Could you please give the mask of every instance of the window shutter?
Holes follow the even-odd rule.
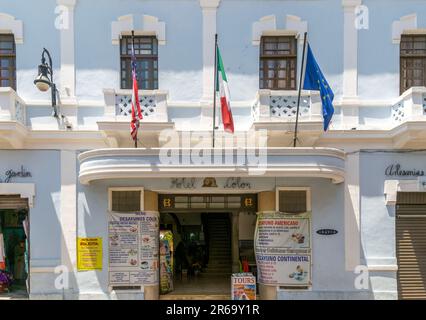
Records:
[[[141,197],[143,195],[141,190],[131,190],[115,191],[114,189],[111,193],[111,197],[112,211],[117,212],[134,212],[141,211]]]
[[[307,190],[279,190],[278,195],[279,211],[287,213],[302,213],[308,211],[307,198]]]
[[[396,218],[396,251],[398,264],[397,279],[399,299],[426,299],[426,193],[418,192],[409,193],[406,192],[397,194]]]
[[[0,197],[0,209],[13,209],[17,210],[22,209],[28,209],[28,199],[26,198],[21,198],[20,195],[3,195],[1,196]]]

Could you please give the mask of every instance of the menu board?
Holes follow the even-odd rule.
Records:
[[[110,285],[118,286],[158,284],[159,278],[159,216],[158,212],[138,212],[134,213],[109,213],[109,279]]]
[[[258,282],[265,284],[289,286],[311,285],[311,212],[293,215],[277,212],[266,212],[264,213],[259,213],[255,233],[255,250],[258,273]]]

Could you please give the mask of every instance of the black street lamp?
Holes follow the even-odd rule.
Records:
[[[52,59],[50,54],[47,49],[43,48],[41,63],[38,67],[38,75],[34,81],[34,83],[40,91],[45,92],[51,87],[51,98],[52,102],[53,114],[52,114],[55,118],[59,118],[57,110],[56,99],[56,93],[57,91],[55,83],[53,81],[53,74]],[[49,64],[46,63],[45,54],[47,54]]]

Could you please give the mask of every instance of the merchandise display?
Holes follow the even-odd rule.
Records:
[[[15,290],[21,290],[25,287],[28,276],[28,245],[27,230],[24,229],[24,221],[28,221],[26,211],[4,210],[0,210],[0,279],[1,285],[0,292],[9,292]]]
[[[166,230],[160,232],[160,290],[161,294],[164,294],[173,291],[173,232]]]

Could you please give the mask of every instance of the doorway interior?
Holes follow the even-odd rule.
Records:
[[[171,231],[173,238],[173,246],[171,254],[173,256],[172,271],[172,279],[173,283],[168,287],[164,286],[164,282],[160,281],[161,290],[163,294],[182,295],[230,295],[230,278],[232,271],[232,230],[231,226],[230,213],[222,212],[189,212],[183,213],[182,212],[176,213],[170,212],[161,214],[160,221],[160,230],[166,230]]]
[[[0,196],[0,298],[15,297],[27,297],[29,289],[29,217],[28,201],[19,197],[13,196]]]
[[[252,269],[243,272],[255,272],[253,239],[257,207],[257,194],[239,194],[235,193],[223,194],[194,194],[159,194],[160,228],[160,289],[161,299],[229,299],[231,295],[231,276],[233,272],[242,272],[250,259]]]

